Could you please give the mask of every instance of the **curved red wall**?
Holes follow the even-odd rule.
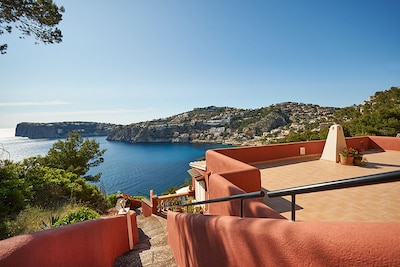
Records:
[[[385,223],[329,222],[292,222],[287,220],[252,218],[242,218],[227,216],[209,216],[168,212],[168,240],[173,250],[177,265],[182,267],[223,266],[227,267],[246,266],[400,266],[400,222]]]
[[[62,267],[79,266],[100,266],[109,267],[113,266],[115,258],[130,250],[126,215],[102,218],[95,220],[91,220],[25,235],[21,235],[0,241],[0,266],[4,267],[27,266],[58,266]],[[136,213],[131,210],[129,214],[131,222],[134,244],[138,242],[139,238],[136,220]]]

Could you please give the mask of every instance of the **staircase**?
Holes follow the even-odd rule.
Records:
[[[126,253],[119,257],[115,260],[114,267],[138,267],[153,266],[157,267],[172,266],[176,266],[173,254],[171,249],[167,243],[167,237],[166,218],[155,215],[148,217],[142,217],[140,210],[137,210],[137,224],[139,232],[139,242],[134,246],[133,250]]]

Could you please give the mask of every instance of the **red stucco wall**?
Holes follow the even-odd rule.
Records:
[[[97,219],[74,224],[30,234],[18,236],[0,241],[0,266],[4,267],[27,266],[58,266],[62,267],[79,266],[101,266],[108,267],[113,266],[115,258],[130,250],[129,249],[128,232],[126,215],[117,216]],[[134,244],[138,242],[139,238],[136,220],[136,212],[130,211],[129,215],[131,220]]]
[[[379,149],[388,150],[400,151],[400,138],[389,137],[377,136],[370,136],[369,138],[370,140],[371,148]]]
[[[384,223],[330,222],[294,222],[276,219],[241,218],[228,216],[208,216],[168,212],[168,241],[173,250],[177,265],[182,267],[189,266],[193,267],[212,266],[308,266],[400,266],[400,223],[396,222]]]
[[[300,142],[259,146],[242,147],[234,148],[217,149],[213,151],[221,154],[240,161],[246,163],[254,163],[277,159],[300,156],[300,146],[305,148],[306,155],[322,154],[323,149],[325,144],[325,140],[317,140],[319,141]],[[207,166],[209,163],[207,158],[207,160]]]
[[[210,190],[209,195],[211,199],[246,193],[247,192],[241,189],[218,174],[210,175]],[[245,199],[243,206],[243,213],[244,217],[257,217],[282,219],[286,219],[277,212],[267,206],[258,199]],[[221,202],[209,204],[209,213],[215,215],[240,216],[240,200]]]
[[[259,169],[240,161],[219,153],[218,151],[208,150],[206,153],[207,169],[207,173],[212,174],[217,173],[225,178],[235,185],[247,192],[252,192],[261,190],[261,175]],[[209,181],[209,175],[206,179],[207,188],[210,188]]]

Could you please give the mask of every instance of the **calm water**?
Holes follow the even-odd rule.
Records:
[[[204,156],[207,149],[222,147],[222,145],[210,144],[171,144],[167,143],[157,144],[148,143],[144,144],[133,144],[107,141],[105,137],[92,137],[100,143],[100,148],[107,150],[104,155],[105,161],[101,165],[90,170],[89,174],[102,173],[101,180],[108,194],[114,193],[119,190],[132,195],[148,195],[151,188],[158,194],[166,191],[169,187],[183,184],[186,178],[190,177],[186,170],[190,169],[189,162],[198,160]],[[20,137],[14,137],[14,129],[0,129],[0,159],[10,159],[14,161],[18,161],[31,156],[38,155],[45,155],[49,149],[56,140],[52,139],[31,139]],[[2,147],[9,153],[2,151]],[[100,182],[96,184],[100,187]]]

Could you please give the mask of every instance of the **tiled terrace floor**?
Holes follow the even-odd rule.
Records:
[[[389,183],[314,193],[296,195],[296,221],[377,221],[381,222],[388,221],[400,221],[400,182]],[[400,170],[400,151],[394,151],[379,152],[375,151],[366,151],[365,156],[368,162],[364,167],[348,166],[325,160],[319,160],[319,156],[289,159],[262,163],[254,165],[261,170],[261,185],[267,191],[342,179]],[[280,198],[264,198],[264,202],[287,218],[291,219],[291,196]]]

